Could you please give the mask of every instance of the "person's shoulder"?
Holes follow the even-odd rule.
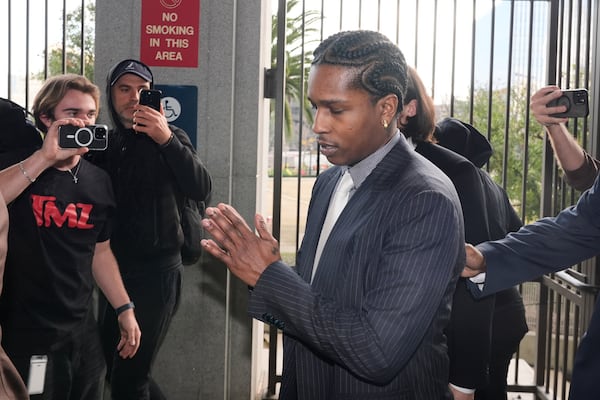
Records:
[[[465,157],[453,151],[434,143],[425,142],[419,144],[416,149],[418,153],[422,155],[440,168],[445,169],[457,168],[474,170],[478,168]]]
[[[415,159],[407,168],[399,172],[396,184],[398,191],[406,194],[411,193],[415,194],[429,191],[438,192],[454,197],[455,193],[454,185],[448,175],[435,163],[423,156],[415,152]]]
[[[458,191],[463,190],[469,190],[469,186],[473,189],[485,184],[482,176],[482,171],[470,161],[461,155],[453,151],[436,144],[428,143],[423,149],[421,153],[424,157],[428,159],[440,169],[444,174],[448,176]]]

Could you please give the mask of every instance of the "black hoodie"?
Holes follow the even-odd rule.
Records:
[[[96,159],[108,172],[112,180],[117,203],[117,213],[114,230],[111,239],[111,245],[124,276],[129,276],[148,271],[164,271],[180,264],[180,251],[183,241],[183,234],[181,230],[179,208],[183,203],[184,197],[205,201],[211,192],[211,178],[184,131],[174,126],[169,126],[175,137],[165,145],[159,145],[146,135],[137,133],[132,129],[126,129],[121,122],[114,108],[110,91],[118,72],[124,61],[112,68],[108,75],[106,90],[107,100],[114,129],[109,132],[109,146],[102,160]],[[140,62],[133,60],[125,60],[129,62]]]

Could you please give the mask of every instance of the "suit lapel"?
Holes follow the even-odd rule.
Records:
[[[361,226],[360,220],[364,220],[377,205],[377,201],[381,196],[380,192],[390,190],[402,179],[403,171],[415,155],[414,151],[402,137],[401,139],[375,168],[353,195],[342,212],[331,233],[321,256],[319,270],[313,282],[313,286],[320,288],[322,284],[329,282],[328,286],[347,272],[339,269],[345,264],[340,261],[348,256],[348,250],[341,247],[348,244],[354,231]],[[338,178],[341,174],[341,167],[332,167],[320,175],[314,187],[308,215],[306,230],[298,259],[298,273],[306,282],[310,282],[315,253],[322,225],[326,215],[330,198]]]
[[[334,166],[321,173],[315,183],[312,194],[308,212],[306,230],[298,256],[298,273],[306,282],[310,282],[316,249],[318,242],[322,226],[324,222],[328,208],[329,202],[337,181],[342,173],[342,168]]]

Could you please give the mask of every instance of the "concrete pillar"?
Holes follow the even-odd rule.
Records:
[[[198,89],[198,147],[200,156],[212,174],[214,186],[212,203],[225,202],[232,204],[251,222],[257,206],[257,167],[261,162],[261,153],[264,119],[268,112],[268,104],[262,97],[262,74],[270,49],[270,27],[265,33],[261,28],[270,18],[265,16],[263,4],[267,0],[206,0],[200,3],[200,43],[198,68],[179,68],[151,67],[157,84],[178,85],[196,85]],[[180,308],[156,362],[153,375],[170,399],[250,399],[256,379],[252,374],[252,320],[246,315],[247,287],[238,280],[229,276],[225,267],[204,257],[199,265],[186,267],[185,284]],[[106,74],[111,65],[124,58],[140,58],[141,1],[103,0],[96,2],[96,83],[104,88]],[[111,123],[105,108],[101,113],[101,121]]]

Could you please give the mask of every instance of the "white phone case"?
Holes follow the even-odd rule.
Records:
[[[30,395],[35,394],[42,394],[44,390],[46,368],[47,364],[47,355],[33,355],[30,360],[30,367],[28,381],[28,392]]]

